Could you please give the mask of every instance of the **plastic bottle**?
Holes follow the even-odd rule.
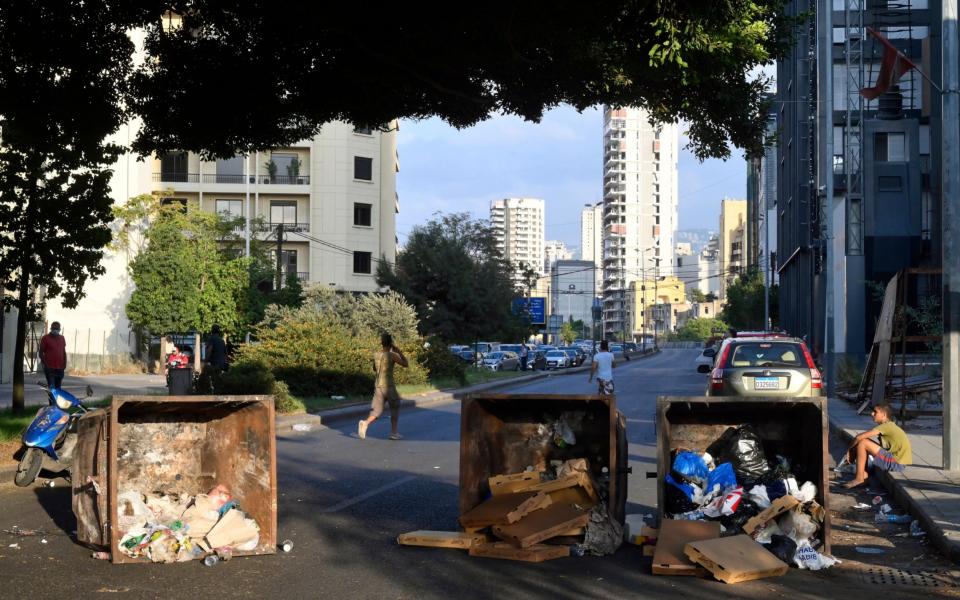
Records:
[[[875,523],[910,523],[912,519],[911,519],[910,515],[902,515],[884,514],[880,513],[875,516]]]
[[[203,562],[205,566],[211,567],[217,565],[220,559],[215,555],[211,554],[204,558]]]

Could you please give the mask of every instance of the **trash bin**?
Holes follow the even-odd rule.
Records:
[[[168,389],[169,396],[183,396],[188,395],[192,392],[193,384],[193,377],[194,369],[190,366],[185,368],[170,368],[167,373]]]
[[[219,485],[226,486],[240,510],[256,522],[260,538],[253,550],[235,550],[234,555],[274,554],[277,542],[277,493],[274,401],[271,396],[114,396],[111,408],[92,411],[79,420],[77,448],[72,479],[73,507],[77,520],[77,537],[82,543],[110,551],[114,563],[148,562],[146,558],[133,558],[118,551],[118,543],[125,533],[119,526],[118,496],[128,490],[184,496],[204,494]]]
[[[826,398],[700,397],[660,397],[657,401],[657,433],[658,455],[657,497],[661,523],[664,518],[666,483],[664,478],[671,470],[671,452],[680,449],[702,453],[730,427],[751,425],[762,440],[765,454],[769,458],[779,454],[787,458],[793,467],[793,472],[798,482],[811,481],[817,488],[815,500],[824,509],[822,537],[825,552],[829,552],[830,526],[828,502],[828,422]]]
[[[617,411],[615,396],[527,394],[471,394],[463,400],[461,418],[459,512],[465,514],[491,495],[488,479],[496,475],[520,473],[531,467],[538,470],[548,468],[552,462],[586,457],[596,482],[606,487],[609,513],[623,524],[627,492],[628,460],[625,417]],[[581,411],[585,413],[576,432],[576,443],[559,448],[544,432],[546,427],[567,413]]]

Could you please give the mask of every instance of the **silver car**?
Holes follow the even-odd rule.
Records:
[[[545,356],[547,369],[554,369],[565,368],[571,365],[570,358],[567,353],[561,350],[551,350],[546,352]]]
[[[482,363],[484,367],[494,371],[518,371],[520,367],[519,357],[514,352],[500,351],[494,351],[485,355]]]
[[[822,391],[822,378],[804,341],[798,339],[778,337],[774,338],[730,338],[724,341],[718,351],[706,392],[707,396],[762,396],[785,397],[819,397]]]

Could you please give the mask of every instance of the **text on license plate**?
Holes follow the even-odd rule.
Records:
[[[754,379],[754,386],[755,390],[766,389],[776,390],[780,389],[780,381],[779,377],[758,377]]]

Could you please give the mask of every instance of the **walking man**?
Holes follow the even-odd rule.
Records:
[[[608,341],[604,340],[600,344],[600,351],[594,355],[588,382],[592,383],[593,378],[596,374],[598,381],[598,389],[600,395],[612,395],[614,391],[613,370],[615,367],[614,355],[609,351]]]
[[[521,369],[524,373],[527,369],[528,357],[528,349],[525,343],[521,343],[520,348],[519,357],[520,359]]]
[[[874,407],[871,415],[877,426],[856,436],[847,453],[847,462],[856,463],[856,473],[854,479],[844,485],[848,490],[867,483],[868,476],[866,470],[869,456],[873,458],[873,466],[878,469],[890,472],[902,472],[906,465],[912,464],[912,449],[909,439],[904,431],[891,420],[891,407],[885,403]]]
[[[212,328],[205,347],[205,359],[206,367],[210,372],[210,381],[213,389],[213,393],[216,394],[220,392],[220,379],[226,367],[226,346],[222,336],[221,328],[215,324]]]
[[[358,422],[358,435],[361,439],[365,439],[368,426],[380,416],[388,403],[390,409],[391,431],[389,439],[398,441],[402,437],[398,431],[398,420],[401,399],[396,389],[394,381],[394,365],[398,364],[404,368],[408,367],[408,361],[400,349],[394,346],[392,336],[385,332],[381,336],[381,342],[382,350],[374,354],[375,388],[370,415],[366,419]]]
[[[43,365],[45,378],[49,389],[60,389],[65,372],[67,360],[65,339],[61,334],[61,326],[59,322],[54,321],[51,325],[50,331],[41,338],[39,349],[39,357]]]

